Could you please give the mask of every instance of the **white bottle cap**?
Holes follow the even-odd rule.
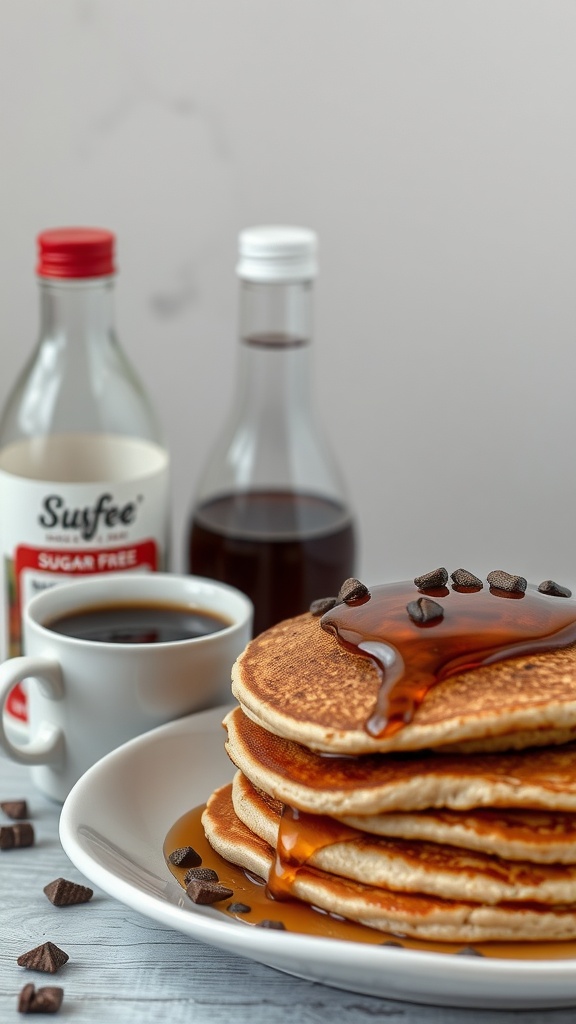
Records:
[[[313,279],[317,274],[317,237],[314,231],[302,227],[275,225],[264,225],[243,230],[239,236],[239,258],[236,270],[239,277],[245,280],[260,282],[283,282]]]

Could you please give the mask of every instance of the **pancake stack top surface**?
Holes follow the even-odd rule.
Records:
[[[292,897],[392,934],[450,942],[492,940],[559,940],[576,938],[576,604],[565,589],[549,581],[536,587],[500,571],[481,581],[468,572],[437,570],[411,583],[390,584],[368,590],[356,581],[346,581],[338,598],[319,603],[313,611],[281,623],[252,640],[233,668],[233,692],[240,705],[226,717],[228,755],[239,770],[233,784],[211,795],[203,820],[207,838],[222,856],[264,877],[275,897]]]

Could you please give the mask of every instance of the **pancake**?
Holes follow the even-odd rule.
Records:
[[[233,781],[232,798],[235,814],[249,829],[280,854],[280,865],[285,858],[291,872],[293,864],[305,864],[359,882],[396,891],[424,893],[444,898],[494,904],[506,901],[534,901],[547,904],[572,903],[576,902],[576,867],[572,865],[536,865],[520,861],[510,862],[501,858],[437,843],[380,837],[337,823],[334,819],[300,813],[295,817],[281,804],[255,788],[239,771]]]
[[[493,634],[480,622],[477,635],[481,653],[454,659],[441,670],[450,674],[431,683],[427,673],[422,698],[401,728],[376,735],[367,731],[381,692],[382,676],[374,661],[346,647],[323,627],[327,620],[308,613],[282,622],[253,639],[233,666],[232,691],[248,716],[271,732],[319,751],[352,755],[413,750],[468,744],[468,750],[512,749],[565,743],[576,736],[576,648],[568,624],[572,616],[576,623],[576,602],[569,599],[537,595],[534,587],[516,600],[500,600],[484,587],[482,601],[498,613],[512,609],[517,616],[513,641],[507,647],[495,626]],[[446,637],[452,618],[458,619],[460,595],[444,589],[443,606],[446,610],[440,623],[424,627],[408,623],[414,635],[408,639],[428,656],[437,638]],[[403,624],[397,625],[401,616],[407,619],[406,596],[422,593],[409,583],[374,588],[374,601],[391,596],[399,606],[391,617],[389,636],[382,625],[388,651],[395,650]],[[352,607],[345,612],[351,616],[363,610]],[[389,674],[400,671],[398,657]],[[542,602],[530,611],[528,601]],[[555,631],[554,618],[565,625]],[[532,640],[531,629],[543,636]],[[504,657],[486,665],[481,661]]]
[[[441,843],[496,855],[507,860],[524,860],[532,863],[551,864],[576,864],[576,814],[505,808],[476,808],[469,811],[425,810],[413,813],[388,813],[364,816],[344,816],[340,820],[351,827],[379,835]]]
[[[533,902],[505,903],[490,905],[461,900],[449,900],[422,894],[397,892],[348,880],[315,868],[305,866],[298,869],[292,885],[294,897],[315,906],[388,933],[405,935],[417,938],[450,942],[566,940],[576,938],[576,908],[575,904],[552,906]],[[230,784],[216,791],[209,799],[202,821],[209,842],[218,853],[226,859],[268,880],[274,862],[274,852],[268,843],[258,837],[240,822],[233,809]]]
[[[265,878],[275,899],[293,898],[383,931],[448,942],[560,940],[576,937],[576,600],[552,582],[538,589],[502,572],[491,575],[489,586],[463,572],[449,589],[445,569],[422,580],[368,589],[348,580],[336,599],[318,604],[322,615],[304,614],[278,624],[251,641],[232,669],[232,690],[240,705],[226,715],[226,751],[239,770],[233,785],[213,793],[202,818],[208,840],[221,856]]]
[[[487,736],[481,739],[455,743],[440,744],[432,748],[439,752],[470,753],[479,753],[498,752],[510,750],[522,750],[535,746],[561,745],[576,741],[576,728],[568,727],[564,729],[560,728],[520,731],[499,736]]]
[[[478,807],[525,808],[576,812],[576,744],[501,753],[467,755],[431,753],[370,754],[360,757],[324,756],[267,731],[248,718],[238,707],[223,720],[228,733],[226,749],[231,760],[255,786],[284,803],[307,812],[334,816],[379,814],[395,811],[413,811],[435,808],[462,810]]]

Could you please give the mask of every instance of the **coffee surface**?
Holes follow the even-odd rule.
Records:
[[[88,607],[59,617],[46,624],[52,631],[72,638],[95,642],[123,644],[151,644],[178,641],[199,637],[218,631],[230,625],[228,621],[204,610],[177,605],[142,603],[119,603]]]

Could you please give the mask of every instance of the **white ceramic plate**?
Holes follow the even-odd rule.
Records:
[[[523,961],[448,955],[257,929],[227,918],[215,909],[192,905],[166,867],[162,851],[163,838],[177,819],[191,808],[204,802],[212,789],[230,780],[234,772],[224,750],[221,722],[226,709],[222,708],[190,716],[152,731],[122,746],[92,767],[75,786],[62,808],[60,837],[67,855],[86,877],[121,902],[159,922],[212,945],[306,979],[373,996],[444,1006],[499,1008],[533,1008],[576,1004],[576,960]]]

